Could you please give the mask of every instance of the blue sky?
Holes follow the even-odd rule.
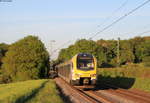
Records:
[[[28,35],[35,35],[39,37],[45,44],[48,49],[50,49],[50,40],[54,40],[56,41],[53,45],[53,50],[60,46],[69,40],[75,41],[76,39],[83,38],[88,38],[98,31],[102,29],[111,23],[118,18],[131,10],[141,4],[147,0],[12,0],[12,2],[0,2],[0,42],[11,43],[15,42],[19,39]],[[133,37],[137,35],[137,33],[150,30],[150,2],[143,7],[137,11],[115,25],[109,29],[98,35],[93,40],[104,39],[115,39],[121,36],[121,39],[125,39]],[[119,10],[105,23],[101,25],[103,21],[104,21],[118,8],[125,3],[125,5]],[[144,37],[150,34],[143,34]]]

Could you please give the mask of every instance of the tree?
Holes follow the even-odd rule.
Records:
[[[9,45],[5,44],[6,43],[1,43],[0,46],[0,69],[2,64],[2,59],[5,55],[5,54],[8,50]]]
[[[104,64],[107,62],[107,57],[105,53],[104,52],[104,48],[101,46],[97,46],[95,53],[96,52],[97,63],[98,67],[102,67],[100,66]]]
[[[68,56],[69,53],[67,49],[68,48],[64,49],[61,49],[60,53],[59,51],[58,61],[62,62],[66,61],[70,59],[69,54]]]
[[[19,81],[31,79],[36,79],[45,77],[47,75],[49,63],[49,57],[48,53],[45,48],[43,43],[37,38],[39,37],[32,36],[28,36],[14,43],[10,46],[9,50],[6,54],[6,57],[4,57],[3,62],[4,63],[2,66],[2,72],[4,73],[3,75],[8,77],[13,81]]]
[[[141,58],[139,56],[139,51],[138,53],[139,44],[140,46],[143,41],[144,43],[144,38],[140,37],[136,37],[134,38],[129,40],[130,44],[131,42],[132,51],[134,55],[135,59],[134,58],[134,63],[138,63],[141,62]]]
[[[150,66],[150,40],[145,40],[145,41],[141,43],[141,44],[136,47],[138,47],[136,53],[137,57],[138,55],[139,60],[143,62],[145,66]]]
[[[58,59],[63,62],[67,60],[71,59],[71,57],[78,53],[84,53],[84,52],[93,54],[97,59],[98,63],[98,67],[113,67],[117,66],[118,61],[117,58],[117,41],[115,40],[102,40],[102,39],[95,42],[96,41],[90,40],[83,39],[76,41],[74,45],[72,45],[67,48],[61,50],[59,54]],[[128,63],[135,63],[144,62],[148,63],[147,61],[149,60],[150,52],[150,38],[149,36],[147,37],[136,37],[132,39],[126,40],[120,40],[120,49],[119,47],[120,53],[120,64],[122,65]]]
[[[97,47],[95,42],[91,40],[82,39],[77,41],[76,42],[74,45],[70,45],[68,48],[62,49],[59,53],[58,59],[63,62],[68,60],[72,58],[75,54],[80,53],[93,53],[91,54],[96,55],[96,51],[95,53],[96,47]]]
[[[116,59],[117,51],[116,53],[117,49],[116,47],[117,45],[117,41],[113,40],[101,40],[103,39],[99,40],[98,39],[97,43],[99,47],[102,47],[101,51],[100,49],[101,53],[99,52],[97,52],[97,55],[99,55],[99,58],[97,58],[98,62],[101,61],[102,61],[100,65],[99,63],[98,66],[105,67],[110,67],[115,66],[117,62],[115,61]]]
[[[124,64],[134,62],[134,58],[135,60],[134,55],[132,51],[132,47],[129,41],[127,40],[123,40],[121,41],[120,42],[120,64]]]
[[[97,47],[97,45],[95,41],[91,40],[82,39],[77,41],[76,40],[75,46],[74,44],[76,53],[82,53],[80,52],[85,53],[90,53],[94,55],[96,54],[95,50]]]

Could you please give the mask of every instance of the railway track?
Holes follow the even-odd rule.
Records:
[[[116,103],[150,103],[150,95],[149,93],[145,93],[141,91],[129,90],[124,89],[116,87],[111,85],[105,84],[105,88],[106,87],[111,89],[103,90],[98,90],[97,92],[103,95],[107,95],[108,96],[112,98],[110,99],[116,100]]]
[[[119,88],[117,89],[111,89],[103,90],[95,89],[90,89],[94,87],[89,86],[73,86],[68,83],[62,79],[60,78],[56,78],[55,80],[57,85],[62,89],[62,92],[64,92],[65,96],[70,98],[70,102],[77,103],[150,103],[150,95],[148,94],[147,93],[144,97],[144,93],[136,92]]]
[[[57,85],[61,88],[65,95],[71,99],[71,102],[76,103],[114,103],[101,96],[96,94],[96,93],[91,90],[86,91],[82,89],[81,85],[80,87],[75,86],[75,87],[66,82],[62,79],[60,78],[56,78],[55,80]]]

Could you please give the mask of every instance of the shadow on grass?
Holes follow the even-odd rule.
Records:
[[[24,96],[21,97],[16,100],[15,103],[23,103],[27,102],[33,98],[34,98],[37,93],[43,88],[44,88],[45,84],[49,81],[45,81],[39,88],[34,89],[30,95]]]
[[[103,76],[99,75],[98,78],[97,82],[97,86],[96,87],[100,89],[118,89],[119,88],[128,89],[132,87],[135,81],[135,78],[121,77],[117,77]]]

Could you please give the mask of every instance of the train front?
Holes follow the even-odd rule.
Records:
[[[96,84],[96,77],[97,63],[95,57],[93,55],[85,53],[81,53],[77,55],[75,61],[74,60],[75,64],[74,66],[75,66],[73,75],[74,79],[77,83],[77,84],[86,85],[92,85]]]

